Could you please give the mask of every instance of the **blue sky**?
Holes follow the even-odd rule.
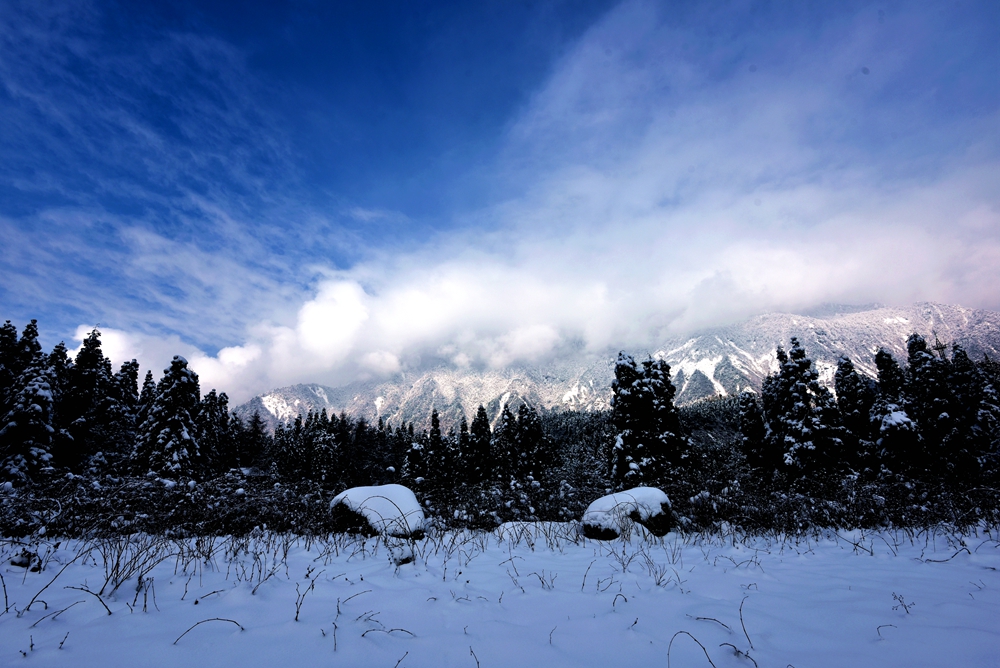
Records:
[[[50,346],[99,324],[115,361],[134,356],[157,369],[178,351],[188,356],[205,381],[241,398],[292,381],[346,382],[441,363],[478,367],[532,362],[570,352],[651,346],[664,337],[770,310],[801,309],[824,301],[906,303],[927,299],[1000,310],[1000,6],[995,3],[512,2],[478,3],[13,3],[0,0],[0,315],[19,324],[37,317]]]

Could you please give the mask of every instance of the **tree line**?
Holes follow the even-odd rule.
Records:
[[[674,402],[667,363],[651,358],[639,364],[623,352],[616,361],[612,418],[617,436],[608,460],[609,479],[617,489],[643,484],[660,486],[680,502],[688,518],[700,516],[699,524],[733,522],[752,527],[780,526],[791,530],[809,525],[909,525],[940,521],[967,523],[997,517],[1000,468],[1000,364],[986,357],[975,363],[960,345],[929,345],[921,335],[909,336],[905,369],[883,348],[875,353],[876,378],[859,373],[850,359],[842,356],[836,368],[833,393],[825,387],[801,343],[792,337],[790,350],[776,349],[778,371],[764,379],[760,393],[747,391],[726,400],[709,401],[689,412],[716,411],[716,432],[725,432],[728,417],[730,441],[724,445],[693,441]]]
[[[698,530],[732,524],[751,530],[797,530],[808,526],[915,525],[938,521],[975,522],[997,514],[1000,365],[987,358],[974,363],[960,346],[929,346],[920,335],[910,336],[905,368],[883,349],[876,354],[877,378],[858,373],[850,359],[839,360],[833,393],[824,386],[798,339],[775,352],[779,370],[766,378],[760,391],[677,407],[669,366],[664,360],[618,355],[610,412],[583,413],[540,410],[520,401],[491,418],[480,405],[472,420],[443,431],[436,409],[426,430],[316,411],[300,416],[269,433],[259,414],[244,420],[230,412],[226,393],[201,393],[198,375],[176,356],[158,381],[148,371],[140,387],[138,363],[131,359],[115,371],[102,351],[99,330],[92,330],[72,360],[63,342],[44,354],[34,320],[19,334],[9,321],[0,328],[0,477],[20,501],[0,506],[0,523],[6,531],[43,521],[26,517],[31,503],[58,497],[62,522],[72,506],[78,531],[100,507],[121,509],[120,524],[152,530],[183,525],[190,531],[226,531],[285,523],[295,530],[324,530],[323,500],[348,487],[396,482],[409,485],[439,522],[486,527],[506,520],[575,519],[591,500],[608,492],[641,485],[659,486],[671,496],[679,526]]]

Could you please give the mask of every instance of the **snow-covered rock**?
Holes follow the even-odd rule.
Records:
[[[350,488],[337,495],[330,503],[331,512],[337,515],[338,525],[343,531],[404,537],[418,535],[423,532],[426,520],[422,509],[413,492],[406,487],[396,484]]]
[[[630,531],[634,523],[641,524],[656,536],[665,535],[673,526],[671,506],[668,496],[660,489],[648,487],[638,487],[601,497],[589,505],[582,519],[583,530],[585,537],[602,540],[610,540]]]

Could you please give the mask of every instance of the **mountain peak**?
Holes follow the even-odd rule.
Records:
[[[647,354],[669,362],[680,405],[713,396],[733,394],[749,388],[758,389],[765,376],[777,370],[776,347],[788,345],[792,336],[799,339],[817,368],[821,382],[832,387],[837,360],[843,355],[851,358],[860,372],[875,376],[874,353],[882,346],[903,363],[906,359],[905,339],[914,332],[963,346],[975,359],[985,354],[1000,358],[1000,313],[922,301],[909,307],[892,307],[875,304],[856,306],[826,304],[803,313],[772,313],[759,315],[737,324],[703,330],[689,336],[666,340]],[[576,357],[564,358],[534,367],[472,370],[441,366],[380,381],[362,381],[336,388],[313,384],[296,385],[269,391],[238,407],[235,412],[246,417],[257,411],[272,426],[313,410],[341,412],[375,423],[380,418],[394,425],[412,422],[417,430],[427,427],[432,408],[438,409],[443,429],[455,428],[464,416],[470,423],[480,403],[495,422],[506,403],[515,410],[522,402],[541,409],[608,410],[615,363],[612,355],[588,356],[580,352]],[[648,352],[635,350],[637,358]]]

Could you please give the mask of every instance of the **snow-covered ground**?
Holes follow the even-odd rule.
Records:
[[[40,573],[9,563],[22,549],[9,540],[0,544],[5,599],[0,614],[0,665],[113,666],[117,665],[216,666],[328,665],[398,667],[482,666],[781,666],[1000,666],[1000,542],[987,532],[966,536],[844,533],[800,539],[638,538],[603,543],[578,538],[572,525],[506,526],[493,533],[433,533],[413,545],[416,561],[396,567],[383,540],[339,536],[320,542],[264,534],[254,539],[171,542],[149,537],[87,545],[77,542],[38,545],[44,568]],[[131,566],[152,567],[139,581]]]

